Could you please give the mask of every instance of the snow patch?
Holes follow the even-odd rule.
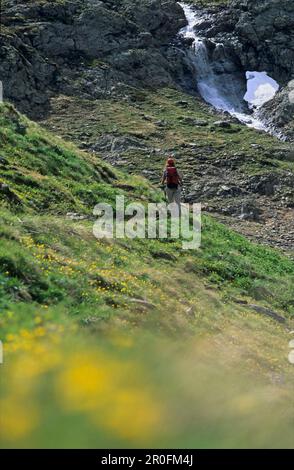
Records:
[[[227,112],[249,127],[268,132],[273,133],[264,121],[259,118],[258,109],[265,103],[274,97],[279,89],[279,84],[264,72],[247,71],[246,75],[247,81],[247,93],[242,97],[243,91],[240,90],[240,84],[234,74],[227,73],[224,67],[221,74],[215,67],[215,65],[223,66],[221,63],[217,64],[213,63],[210,58],[205,41],[199,35],[197,28],[201,20],[196,11],[189,5],[179,2],[184,11],[188,24],[179,33],[186,38],[193,39],[193,46],[195,58],[196,82],[197,89],[204,100],[218,110]],[[294,93],[290,89],[289,98],[293,103]],[[215,48],[222,48],[224,45],[215,43]],[[248,106],[244,106],[246,101]]]
[[[246,73],[247,83],[247,91],[243,99],[248,102],[250,108],[258,108],[273,98],[279,89],[278,83],[273,79],[265,72],[253,72],[249,71]]]

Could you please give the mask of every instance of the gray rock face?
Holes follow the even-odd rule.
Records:
[[[232,58],[232,62],[238,65],[240,71],[244,74],[245,71],[265,71],[278,82],[282,89],[275,99],[265,105],[261,111],[261,117],[273,129],[290,140],[294,139],[294,84],[293,80],[294,74],[294,2],[287,0],[232,0],[227,7],[212,7],[204,9],[201,1],[202,22],[197,27],[202,35],[215,43],[221,43],[227,55]]]
[[[172,44],[179,29],[186,24],[184,13],[175,0],[96,0],[36,1],[31,3],[17,0],[8,0],[2,7],[2,27],[0,37],[0,77],[4,85],[4,97],[16,103],[20,110],[34,116],[48,107],[50,94],[58,92],[73,93],[86,91],[86,95],[93,93],[94,97],[113,89],[119,81],[132,86],[141,85],[155,87],[175,84],[183,81],[189,67],[185,54]]]
[[[0,79],[3,83],[4,91],[4,98],[13,99],[14,103],[25,112],[29,113],[32,109],[42,107],[45,109],[48,107],[48,99],[47,88],[51,85],[55,83],[56,73],[56,65],[40,55],[29,45],[24,43],[18,38],[14,36],[3,37],[0,33]]]
[[[293,34],[294,22],[294,2],[287,0],[264,0],[260,1],[250,0],[233,0],[225,10],[214,9],[206,16],[202,26],[203,35],[223,43],[239,57],[242,67],[246,70],[266,71],[283,86],[294,76],[294,38]]]
[[[294,80],[293,80],[275,96],[274,99],[265,104],[262,108],[260,112],[261,117],[267,122],[270,127],[280,129],[283,135],[287,138],[292,141],[294,140]]]
[[[6,0],[2,5],[2,26],[0,34],[0,78],[4,86],[4,98],[13,101],[21,111],[35,118],[45,114],[49,110],[51,96],[56,93],[73,94],[86,98],[106,98],[112,95],[127,99],[128,87],[142,87],[180,86],[188,90],[195,89],[195,71],[189,51],[189,43],[185,49],[176,37],[178,32],[186,23],[183,11],[175,0],[37,0],[30,2],[19,0]],[[266,71],[285,87],[294,75],[294,2],[287,0],[233,0],[227,8],[214,7],[204,11],[202,4],[203,22],[197,26],[208,39],[207,44],[217,74],[225,73],[243,76],[246,69]],[[267,120],[270,126],[281,129],[282,133],[293,139],[293,83],[291,82],[277,97],[265,106],[261,112],[263,118]],[[223,43],[224,47],[211,47],[215,43]]]

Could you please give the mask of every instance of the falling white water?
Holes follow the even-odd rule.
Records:
[[[251,109],[256,109],[273,97],[278,89],[278,84],[264,73],[251,72],[247,74],[248,84],[248,89],[243,101],[240,81],[230,72],[226,71],[225,65],[221,63],[213,63],[210,59],[206,44],[201,38],[197,36],[197,25],[200,21],[195,11],[188,5],[183,3],[179,3],[184,10],[188,24],[180,33],[186,38],[191,38],[194,40],[193,47],[195,52],[195,56],[197,73],[197,87],[200,94],[205,101],[219,110],[227,112],[248,126],[261,130],[267,130],[265,124],[252,114],[246,113],[246,108],[245,99],[249,104]],[[218,52],[222,52],[223,44],[215,44],[215,53],[218,57]],[[258,81],[252,82],[253,78]]]

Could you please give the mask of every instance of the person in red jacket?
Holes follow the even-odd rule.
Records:
[[[161,183],[166,186],[166,193],[169,204],[175,202],[180,208],[181,200],[181,195],[182,177],[181,173],[177,170],[174,158],[169,157],[166,163],[166,166],[162,178]]]

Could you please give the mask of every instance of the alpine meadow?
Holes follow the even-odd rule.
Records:
[[[0,39],[0,139],[0,448],[10,449],[294,449],[294,36],[294,2],[287,0],[103,0],[2,0]],[[108,230],[119,217],[118,200],[124,200],[128,208],[120,221],[134,236],[112,231],[110,236],[98,236],[94,227],[103,211],[115,220],[105,220]],[[182,226],[185,206],[191,227],[201,232],[201,246],[185,249],[185,235],[172,231],[175,220]],[[158,207],[153,223],[160,225],[154,236],[147,228],[148,206]],[[165,209],[167,234],[161,234],[160,219]],[[201,221],[195,222],[195,207],[201,205]],[[105,453],[106,465],[111,464],[111,451]],[[170,205],[176,208],[176,215],[169,211]]]

